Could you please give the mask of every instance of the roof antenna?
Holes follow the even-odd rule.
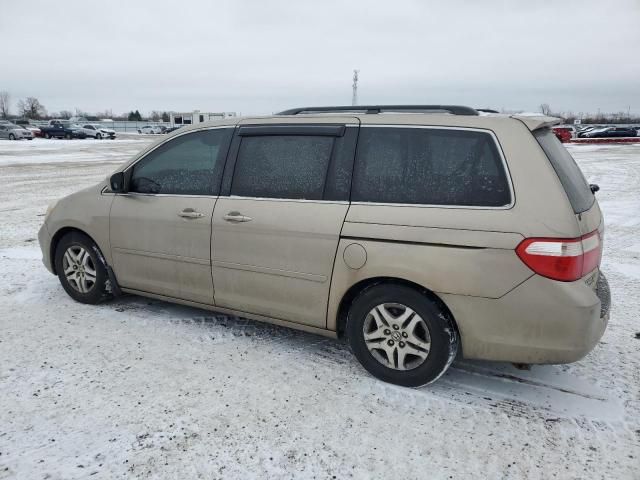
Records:
[[[352,96],[352,106],[356,106],[358,104],[357,93],[357,88],[358,76],[359,70],[354,68],[353,73],[353,82],[352,87],[353,91]]]

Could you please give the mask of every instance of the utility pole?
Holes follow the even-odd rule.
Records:
[[[355,69],[353,71],[352,98],[352,106],[356,106],[358,104],[357,93],[357,88],[358,76],[359,70]]]

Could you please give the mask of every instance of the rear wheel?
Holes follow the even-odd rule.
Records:
[[[45,136],[47,139],[51,139],[52,137],[50,133],[46,133]]]
[[[108,274],[102,256],[99,249],[93,240],[86,235],[79,232],[72,232],[64,236],[57,245],[55,255],[55,265],[57,274],[64,289],[73,299],[82,303],[96,304],[110,297],[108,285]]]
[[[457,354],[458,348],[458,336],[450,314],[434,300],[423,293],[405,286],[393,284],[378,284],[363,291],[353,302],[348,314],[346,332],[353,352],[365,369],[374,376],[387,382],[410,387],[416,387],[428,384],[438,379],[447,369]]]
[[[99,140],[102,139],[102,135],[99,133],[97,133],[95,138]]]
[[[13,134],[9,134],[9,140],[15,140],[15,135]]]
[[[72,135],[68,133],[65,135],[66,140],[67,138],[69,141],[72,137]]]

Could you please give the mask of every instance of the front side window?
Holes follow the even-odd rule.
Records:
[[[180,136],[162,145],[134,165],[129,190],[133,192],[153,194],[214,195],[218,195],[220,182],[229,140],[233,129],[215,129],[196,132]]]
[[[249,197],[322,200],[327,171],[333,148],[334,136],[274,135],[272,136],[247,136],[242,138],[236,162],[231,190],[232,195]]]
[[[414,128],[363,127],[359,136],[352,191],[352,201],[453,206],[470,206],[491,207],[506,206],[512,202],[507,175],[494,139],[489,133],[469,130]]]

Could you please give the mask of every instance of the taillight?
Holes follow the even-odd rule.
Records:
[[[536,273],[545,277],[561,281],[576,281],[599,266],[601,257],[602,247],[598,230],[591,233],[575,239],[531,238],[523,240],[516,249],[516,253],[523,262]]]

